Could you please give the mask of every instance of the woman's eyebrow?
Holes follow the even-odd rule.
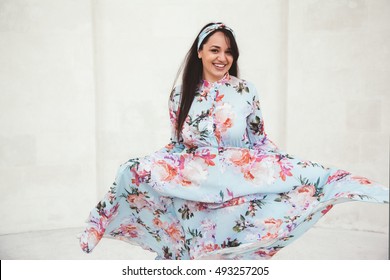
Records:
[[[208,48],[214,48],[221,49],[221,47],[216,45],[212,45]],[[231,51],[231,48],[229,47],[225,50]]]

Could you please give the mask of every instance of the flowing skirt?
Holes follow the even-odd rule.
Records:
[[[85,230],[80,236],[80,247],[89,254],[103,237],[109,237],[128,242],[157,253],[157,259],[197,259],[217,254],[224,259],[268,259],[309,229],[337,203],[349,201],[360,201],[380,203],[389,203],[389,188],[339,169],[327,168],[315,162],[301,160],[279,151],[270,151],[241,148],[224,148],[204,147],[190,153],[181,152],[177,153],[157,152],[149,156],[129,160],[119,168],[115,181],[106,195],[91,212]]]

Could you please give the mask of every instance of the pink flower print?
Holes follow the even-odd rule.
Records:
[[[156,227],[161,228],[165,228],[167,227],[167,223],[165,222],[163,222],[158,218],[157,217],[153,219],[153,223]]]
[[[315,186],[311,185],[305,185],[301,186],[295,189],[299,193],[305,193],[307,196],[312,197],[313,197],[316,191]]]
[[[191,149],[192,148],[196,148],[197,146],[199,136],[195,134],[192,130],[192,128],[188,123],[184,123],[183,125],[182,132],[182,137],[186,146]]]
[[[251,213],[255,211],[256,209],[254,205],[255,204],[249,204],[251,205],[247,208],[249,209],[246,211]]]
[[[159,161],[155,161],[153,168],[153,175],[155,179],[156,177],[156,181],[160,181],[167,182],[171,181],[176,177],[178,173],[177,169],[173,166],[169,165],[166,161],[162,160],[157,160]]]
[[[195,157],[196,156],[197,156],[203,159],[208,166],[215,166],[213,159],[216,158],[216,154],[211,154],[209,150],[203,150],[199,153],[196,153]]]
[[[144,180],[146,178],[151,174],[145,170],[139,169],[137,172],[137,170],[134,166],[130,171],[133,175],[132,184],[136,184],[134,185],[139,186]]]
[[[209,206],[209,203],[197,202],[195,206],[195,209],[198,211],[202,211],[207,210],[209,209],[208,204]]]
[[[246,202],[245,198],[243,197],[238,197],[234,198],[224,203],[223,206],[224,207],[234,206],[242,204]]]
[[[244,178],[249,181],[253,181],[255,178],[255,177],[251,172],[250,170],[246,170],[243,174],[244,174]]]
[[[361,184],[366,185],[373,184],[371,183],[373,182],[368,179],[364,177],[358,176],[352,176],[351,179],[354,180],[358,181]]]
[[[82,250],[86,252],[89,252],[90,251],[88,245],[88,243],[86,242],[81,242],[81,244],[80,245]]]
[[[202,97],[206,97],[209,93],[210,92],[209,88],[205,88],[202,92],[201,95]]]
[[[86,231],[88,238],[88,243],[95,245],[96,244],[100,241],[103,236],[104,232],[103,230],[99,230],[93,227],[89,228]]]
[[[344,178],[349,175],[350,175],[350,173],[344,170],[337,170],[333,175],[329,176],[328,181],[327,179],[327,184],[331,183],[335,181],[338,181]]]
[[[244,173],[244,178],[252,182],[257,185],[266,184],[270,185],[276,181],[278,169],[278,165],[275,163],[275,159],[272,157],[265,157],[264,159],[258,162],[258,161],[253,162],[249,167],[243,168],[242,172]]]
[[[119,231],[124,235],[129,236],[129,237],[134,238],[138,237],[138,230],[136,226],[132,224],[121,224]]]
[[[208,242],[204,242],[202,245],[202,247],[200,251],[203,253],[206,252],[213,252],[213,251],[221,249],[219,245],[214,243],[215,242],[209,241]]]
[[[177,117],[177,113],[179,113],[172,110],[170,110],[169,113],[170,120],[172,124],[176,124]]]
[[[320,212],[324,215],[330,211],[333,207],[333,205],[331,204],[329,205],[327,205],[325,209]]]
[[[181,232],[176,224],[173,223],[165,230],[168,235],[174,240],[177,242],[178,242],[182,239]]]
[[[139,186],[141,181],[140,180],[140,176],[138,174],[136,169],[134,168],[133,168],[129,171],[133,174],[132,183],[133,184],[137,186]]]
[[[235,114],[233,110],[232,111],[232,107],[229,103],[225,103],[216,107],[214,112],[216,125],[218,129],[221,133],[223,133],[227,131],[227,129],[231,128],[233,124],[233,120],[235,119]]]
[[[183,177],[180,181],[180,184],[183,186],[189,186],[193,183],[191,181],[184,178]]]
[[[226,189],[229,197],[233,198],[234,196],[233,192],[231,191],[227,188]]]
[[[128,202],[132,207],[136,207],[137,209],[141,209],[144,207],[145,207],[146,202],[145,199],[145,195],[141,193],[137,193],[139,194],[130,194],[127,196],[127,200]]]
[[[275,230],[279,230],[279,229],[283,222],[281,219],[269,218],[265,220],[264,223],[270,231],[272,229]]]
[[[98,210],[100,216],[96,218],[96,217],[92,219],[95,220],[97,219],[98,220],[94,222],[99,225],[100,228],[105,228],[105,226],[108,222],[108,219],[110,219],[116,216],[118,212],[117,211],[119,207],[119,204],[117,204],[110,208],[108,207],[104,207]]]
[[[248,149],[231,149],[228,154],[230,162],[237,166],[244,166],[249,164],[252,160],[251,154],[250,153]]]
[[[316,192],[315,186],[311,185],[303,185],[298,187],[291,192],[290,193],[290,198],[289,202],[294,206],[293,210],[295,211],[300,211],[305,210],[311,205],[313,201],[317,200],[317,197],[314,196]]]
[[[195,157],[185,163],[184,167],[181,171],[182,181],[183,181],[183,185],[187,185],[189,184],[193,185],[198,186],[205,180],[207,179],[208,174],[207,165],[202,158],[199,158]]]
[[[220,94],[219,90],[216,90],[216,96],[215,100],[216,102],[220,102],[224,97],[224,95],[222,94]]]
[[[340,193],[336,193],[334,196],[334,198],[348,197],[349,196],[349,192],[338,192]]]
[[[278,233],[283,222],[281,219],[269,218],[264,221],[264,228],[266,232],[267,233],[260,238],[263,240],[268,240],[275,239],[278,237]]]
[[[253,253],[257,255],[264,259],[269,259],[275,255],[281,248],[271,248],[269,249],[261,249]]]
[[[211,235],[211,233],[215,233],[216,228],[216,224],[211,220],[206,218],[206,219],[201,222],[201,226],[202,230],[203,231],[209,235]]]
[[[115,195],[116,197],[115,193],[111,192],[108,192],[106,195],[106,199],[112,204],[115,199]]]
[[[218,143],[220,143],[223,135],[225,134],[227,130],[233,126],[235,118],[235,114],[232,109],[231,105],[227,103],[223,103],[225,104],[220,105],[215,108],[214,113],[215,128],[214,133],[216,137]]]
[[[252,101],[252,111],[255,111],[260,109],[260,101],[257,99],[255,99],[253,103]]]
[[[216,129],[215,129],[214,133],[217,143],[220,144],[221,142],[221,136],[222,138],[220,130]]]
[[[286,180],[286,176],[292,176],[292,174],[290,170],[294,167],[293,166],[291,162],[290,162],[285,158],[284,158],[280,160],[279,163],[281,170],[279,174],[281,179],[284,181]]]
[[[171,142],[172,143],[170,143],[166,145],[165,146],[166,149],[171,150],[173,149],[175,145]]]

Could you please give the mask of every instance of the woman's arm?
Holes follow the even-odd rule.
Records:
[[[247,133],[250,145],[250,148],[257,149],[261,149],[269,151],[277,151],[278,147],[270,140],[268,139],[267,135],[264,130],[264,122],[260,106],[260,100],[256,88],[252,84],[248,83],[249,90],[252,94],[250,103],[252,107],[252,111],[247,118]]]
[[[170,95],[168,105],[169,111],[169,115],[171,127],[171,132],[170,143],[167,144],[164,148],[159,151],[161,152],[165,152],[174,153],[183,151],[185,147],[182,143],[182,138],[178,139],[177,140],[176,128],[176,124],[178,115],[178,111],[180,98],[180,87],[175,87],[172,91]]]

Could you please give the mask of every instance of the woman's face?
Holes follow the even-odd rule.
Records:
[[[233,62],[233,58],[230,47],[229,41],[222,32],[216,32],[211,36],[209,37],[208,41],[204,44],[202,49],[198,51],[198,57],[202,60],[203,68],[203,79],[204,79],[210,82],[214,82],[222,79],[231,67]]]

